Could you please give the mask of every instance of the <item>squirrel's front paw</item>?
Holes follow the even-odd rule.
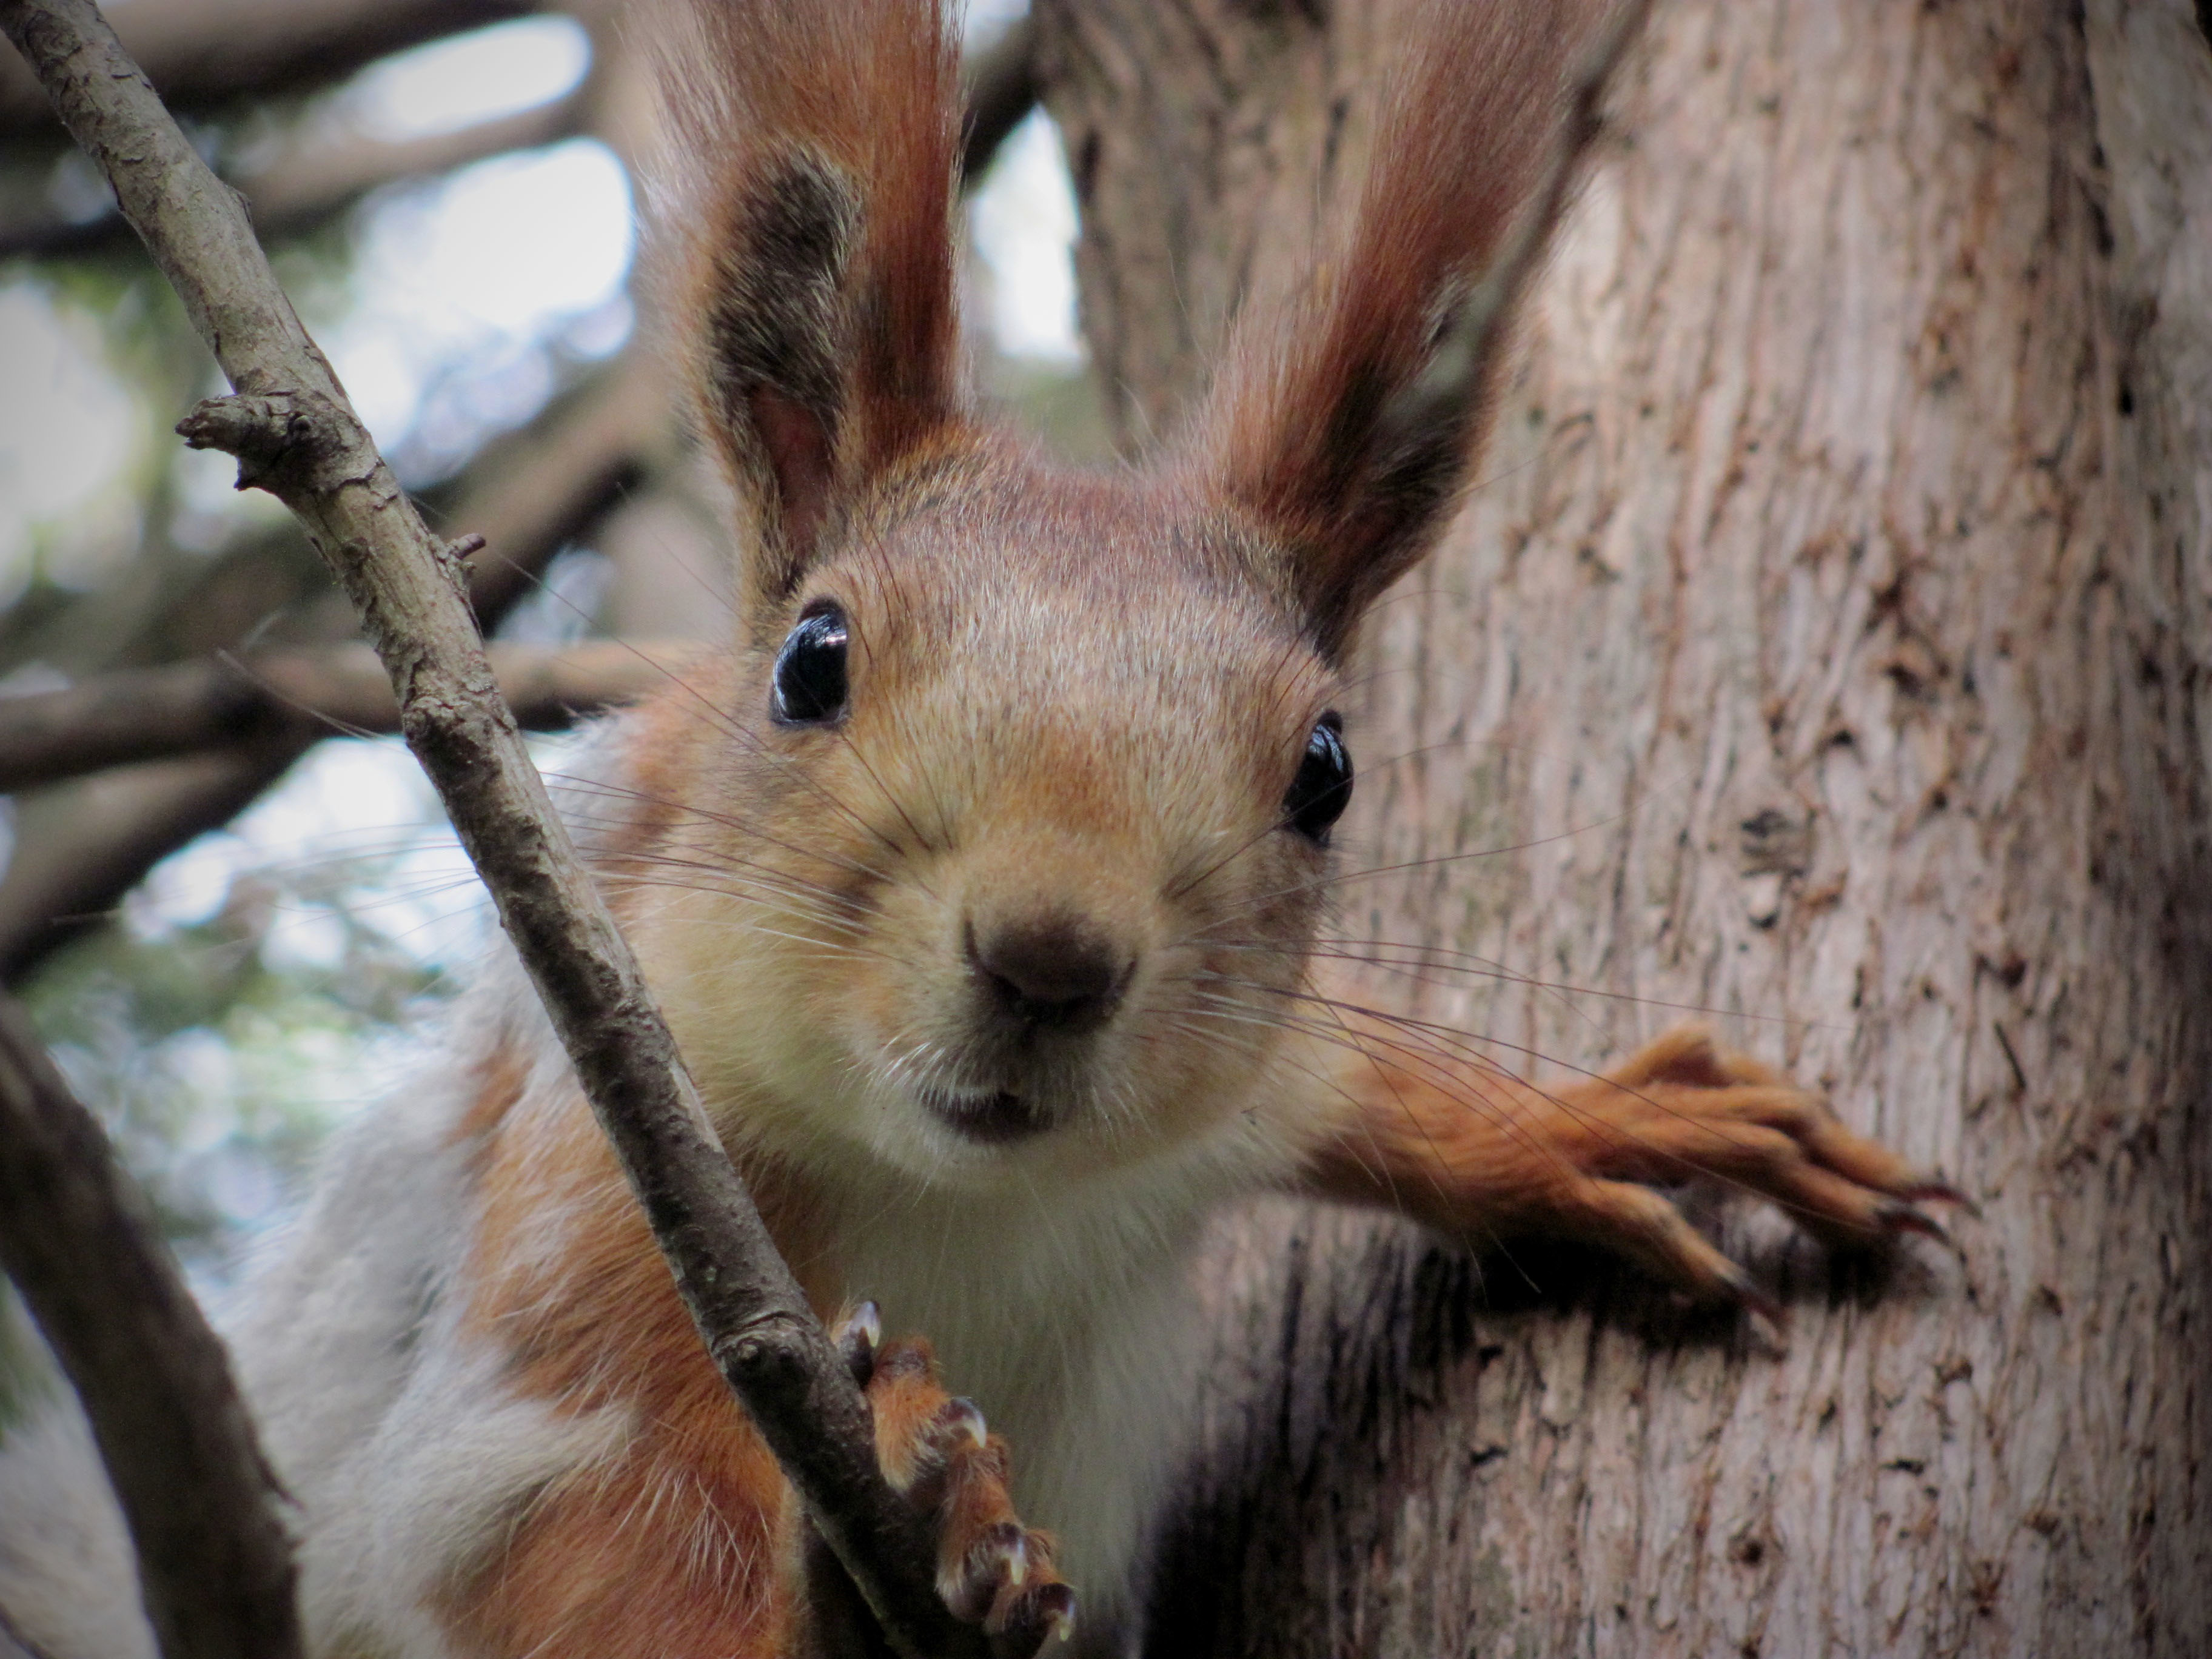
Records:
[[[1056,1638],[1063,1641],[1073,1636],[1076,1596],[1054,1571],[1052,1544],[1047,1534],[1024,1526],[1014,1512],[1009,1488],[1008,1452],[1005,1440],[991,1433],[974,1402],[949,1395],[938,1382],[929,1346],[917,1338],[881,1343],[876,1306],[866,1303],[843,1320],[836,1337],[872,1406],[879,1462],[890,1486],[933,1521],[938,1538],[937,1587],[955,1617],[982,1626],[995,1659],[1030,1659]],[[820,1577],[835,1566],[818,1546],[811,1553],[810,1577]]]
[[[1569,1148],[1576,1177],[1561,1182],[1553,1200],[1564,1229],[1619,1249],[1693,1294],[1741,1300],[1777,1318],[1779,1312],[1745,1272],[1711,1246],[1666,1198],[1644,1183],[1673,1182],[1692,1174],[1714,1176],[1771,1200],[1803,1224],[1838,1243],[1863,1243],[1906,1231],[1942,1239],[1942,1229],[1915,1205],[1924,1199],[1964,1203],[1964,1197],[1940,1177],[1916,1170],[1881,1145],[1845,1129],[1821,1102],[1754,1059],[1719,1048],[1702,1027],[1687,1024],[1655,1040],[1605,1077],[1551,1090],[1559,1140]]]

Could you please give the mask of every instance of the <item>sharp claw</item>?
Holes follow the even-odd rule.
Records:
[[[1948,1246],[1951,1242],[1949,1232],[1933,1218],[1905,1202],[1893,1201],[1883,1206],[1879,1218],[1883,1226],[1890,1231],[1915,1233]]]
[[[1917,1181],[1899,1195],[1911,1202],[1936,1201],[1951,1204],[1978,1222],[1983,1217],[1978,1206],[1971,1197],[1938,1174],[1930,1173]]]
[[[878,1304],[869,1299],[855,1307],[837,1334],[836,1340],[842,1358],[858,1385],[865,1389],[872,1379],[881,1338],[881,1322]]]
[[[948,1401],[939,1412],[939,1423],[948,1435],[957,1430],[965,1430],[974,1448],[981,1449],[988,1442],[988,1427],[982,1413],[972,1400],[957,1397]]]
[[[1017,1522],[1003,1522],[993,1525],[980,1536],[939,1584],[940,1594],[956,1617],[968,1621],[981,1620],[1008,1589],[1019,1589],[1029,1576],[1029,1554],[1025,1535]]]
[[[1041,1587],[1036,1598],[1056,1639],[1063,1644],[1073,1640],[1076,1627],[1076,1602],[1074,1590],[1065,1583]]]
[[[1723,1283],[1726,1292],[1741,1305],[1766,1322],[1778,1336],[1786,1337],[1789,1323],[1787,1310],[1741,1267],[1730,1264],[1729,1273]]]
[[[1055,1638],[1061,1644],[1072,1640],[1075,1630],[1076,1599],[1073,1589],[1055,1581],[1002,1599],[986,1626],[993,1655],[1029,1659]]]

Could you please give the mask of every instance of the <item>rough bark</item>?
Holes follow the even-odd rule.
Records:
[[[1717,1206],[1725,1238],[1795,1304],[1792,1340],[1779,1356],[1586,1257],[1521,1249],[1483,1262],[1400,1227],[1274,1205],[1225,1227],[1209,1270],[1223,1346],[1205,1383],[1205,1475],[1169,1546],[1158,1654],[2197,1654],[2212,1644],[2212,1496],[2203,1466],[2212,1356],[2202,1304],[2212,1229],[2212,856],[2207,848],[2212,494],[2212,52],[2183,0],[2051,9],[1984,0],[1935,7],[1683,0],[1662,5],[1613,106],[1614,131],[1537,298],[1480,488],[1449,540],[1376,624],[1353,838],[1374,865],[1511,848],[1345,886],[1343,930],[1501,962],[1504,977],[1451,970],[1376,989],[1559,1064],[1594,1066],[1695,1007],[1831,1094],[1848,1121],[1956,1177],[1983,1206],[1945,1255],[1832,1264],[1778,1222]],[[1042,9],[1040,62],[1084,204],[1086,325],[1132,442],[1169,421],[1239,296],[1283,279],[1333,180],[1358,176],[1372,70],[1401,23],[1370,0],[1318,7],[1059,0]]]

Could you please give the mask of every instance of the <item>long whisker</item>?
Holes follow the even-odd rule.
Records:
[[[868,881],[879,883],[890,879],[890,872],[880,867],[832,854],[817,848],[804,848],[764,831],[757,823],[744,820],[687,802],[671,800],[601,780],[556,773],[549,778],[558,778],[564,788],[647,805],[672,808],[695,818],[730,830],[738,836],[761,841],[799,857],[812,858]],[[623,827],[623,820],[599,820],[598,827],[612,829]]]
[[[1696,1159],[1620,1130],[1558,1095],[1515,1075],[1473,1046],[1479,1042],[1506,1048],[1530,1059],[1541,1059],[1638,1099],[1659,1114],[1733,1148],[1742,1145],[1722,1124],[1675,1110],[1640,1088],[1627,1085],[1501,1038],[1473,1036],[1436,1024],[1304,991],[1291,990],[1227,975],[1213,975],[1218,981],[1359,1015],[1407,1033],[1408,1038],[1431,1045],[1423,1049],[1385,1039],[1383,1044],[1425,1066],[1441,1066],[1446,1052],[1526,1088],[1607,1144],[1618,1148],[1629,1147],[1680,1166],[1686,1174],[1711,1179],[1797,1213],[1812,1213],[1808,1207],[1774,1194],[1760,1192],[1741,1179],[1698,1163]],[[1501,1115],[1492,1120],[1508,1127],[1510,1120]],[[1455,1092],[1439,1082],[1442,1092]]]
[[[1265,939],[1224,939],[1202,932],[1187,937],[1215,947],[1260,955],[1300,956],[1377,968],[1431,984],[1453,983],[1426,977],[1431,972],[1488,979],[1528,989],[1611,1000],[1650,1008],[1802,1029],[1834,1029],[1833,1024],[1796,1016],[1765,1014],[1711,1005],[1686,1003],[1565,981],[1548,981],[1516,970],[1497,960],[1445,946],[1322,937],[1309,949]],[[1379,953],[1389,951],[1405,951],[1406,957],[1392,957]]]
[[[1255,1015],[1239,1006],[1182,1010],[1180,1018],[1209,1018],[1304,1034],[1374,1060],[1374,1054],[1359,1036],[1340,1023],[1333,1030],[1310,1020]],[[1358,1097],[1316,1066],[1293,1060],[1300,1073],[1340,1097],[1352,1109],[1348,1121],[1358,1127],[1376,1163],[1370,1171],[1395,1197],[1397,1185]],[[1449,1196],[1437,1172],[1448,1166],[1443,1154],[1384,1070],[1382,1074],[1404,1114],[1429,1141],[1434,1158],[1428,1178],[1439,1199]],[[1540,1143],[1492,1103],[1486,1103],[1491,1109],[1485,1113],[1537,1156],[1565,1164],[1557,1149]],[[1533,1291],[1541,1290],[1512,1255],[1505,1240],[1479,1215],[1470,1218],[1492,1249],[1515,1268]],[[1202,1038],[1205,1034],[1185,1027],[1188,1036]],[[1471,1109],[1482,1109],[1475,1102],[1468,1101]]]
[[[1471,1100],[1466,1092],[1474,1081],[1455,1073],[1449,1063],[1452,1058],[1428,1033],[1408,1029],[1416,1023],[1353,1004],[1334,1002],[1331,1021],[1325,1024],[1312,1016],[1283,1013],[1273,1017],[1280,1029],[1297,1031],[1382,1064],[1373,1045],[1376,1042],[1399,1057],[1397,1062],[1436,1089],[1482,1114],[1532,1154],[1568,1174],[1576,1171],[1558,1147],[1539,1139],[1498,1102],[1478,1089]],[[1526,1087],[1531,1087],[1490,1058],[1463,1045],[1456,1059],[1480,1073]],[[1351,1030],[1342,1017],[1346,1012],[1359,1013],[1403,1032],[1401,1039],[1370,1036]],[[1326,1006],[1331,1000],[1224,975],[1212,975],[1215,981],[1267,991],[1304,1002]],[[1435,1030],[1451,1037],[1458,1035],[1441,1027]]]

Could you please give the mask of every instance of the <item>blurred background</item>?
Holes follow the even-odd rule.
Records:
[[[82,158],[70,150],[19,60],[0,45],[0,977],[24,998],[83,1098],[104,1115],[199,1284],[219,1291],[250,1240],[286,1210],[316,1145],[401,1074],[400,1030],[450,994],[487,938],[488,912],[428,788],[395,738],[343,735],[377,724],[337,696],[350,617],[274,499],[234,491],[228,459],[185,451],[170,428],[196,399],[222,389],[212,363]],[[403,479],[447,533],[483,532],[475,598],[490,633],[538,682],[521,706],[549,771],[560,769],[563,725],[639,690],[645,659],[726,626],[725,545],[710,486],[679,427],[641,273],[641,166],[652,149],[650,77],[614,0],[111,0],[106,9],[210,161],[243,193],[292,296]],[[1074,204],[1057,133],[1035,104],[1023,0],[975,0],[968,15],[967,302],[980,388],[1062,453],[1094,459],[1109,447],[1074,317]]]

